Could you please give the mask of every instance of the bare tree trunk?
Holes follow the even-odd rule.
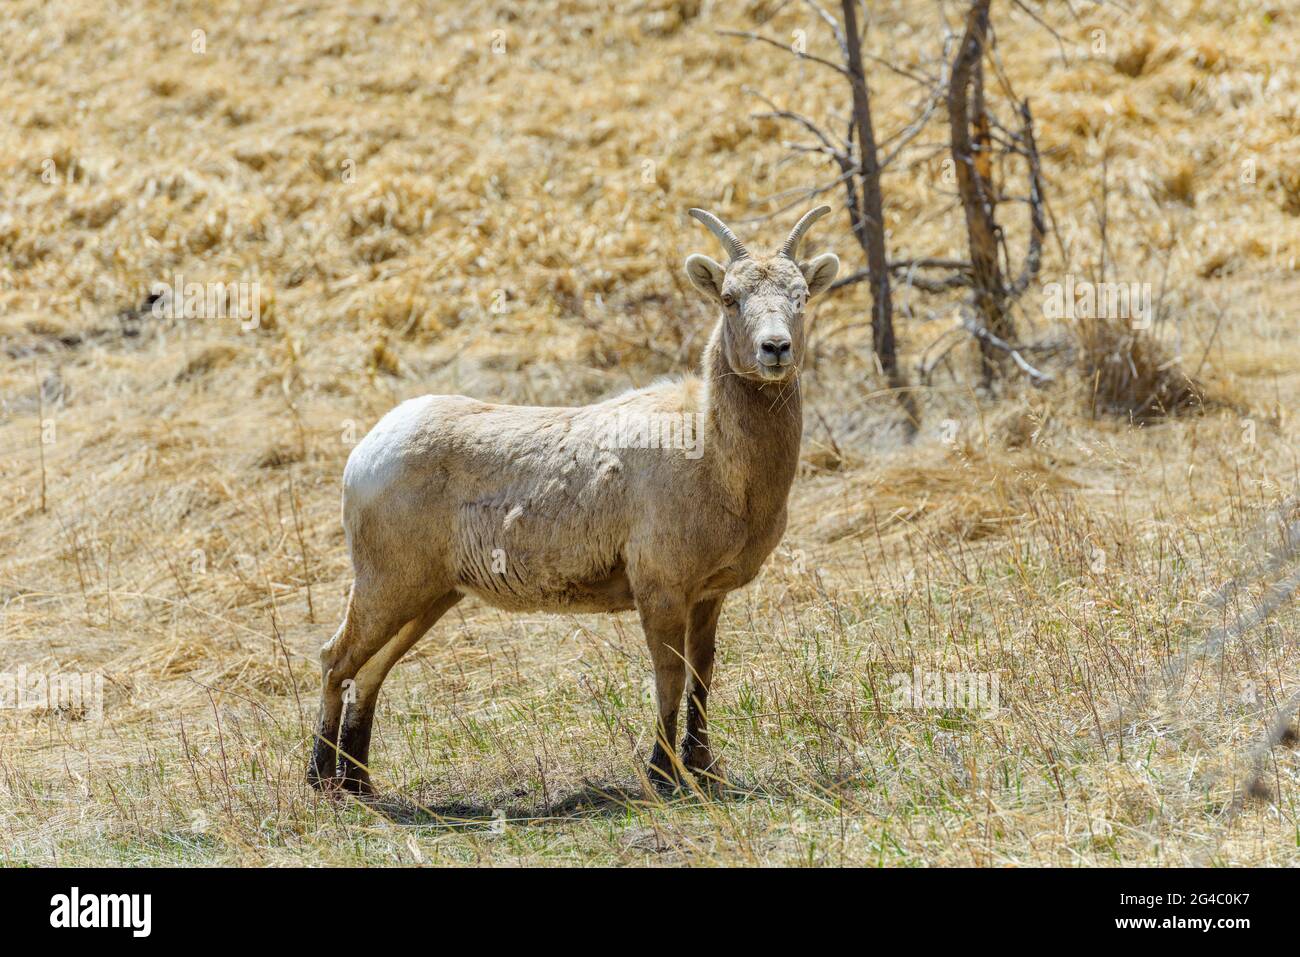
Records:
[[[784,50],[801,60],[821,64],[851,82],[852,108],[845,137],[833,136],[808,117],[760,97],[772,110],[759,116],[791,122],[814,136],[815,145],[793,145],[796,150],[823,154],[833,159],[841,172],[838,181],[807,191],[809,197],[820,195],[842,182],[853,235],[865,254],[867,268],[835,281],[832,290],[866,280],[871,287],[873,348],[879,366],[906,417],[909,435],[915,435],[920,425],[919,404],[899,363],[893,321],[891,273],[886,240],[881,182],[882,165],[874,130],[857,14],[858,0],[841,0],[842,24],[816,0],[805,0],[835,36],[842,58],[840,64],[752,31],[720,30],[725,35],[766,43]],[[941,98],[942,81],[938,81],[930,101],[912,127],[884,161],[886,166],[909,140],[917,134]],[[909,282],[919,288],[955,288],[969,284],[964,274],[928,286],[922,277],[909,277]],[[948,261],[935,259],[930,265],[944,267]]]
[[[856,16],[856,0],[842,0],[845,53],[852,86],[853,105],[852,134],[857,138],[861,189],[861,199],[856,196],[851,179],[846,181],[849,188],[849,206],[854,234],[866,256],[872,299],[872,324],[874,349],[890,387],[895,389],[900,404],[908,416],[913,431],[919,423],[915,401],[907,386],[906,377],[899,368],[893,324],[891,286],[887,257],[878,153],[870,109],[870,98],[863,65],[859,31]]]
[[[862,192],[859,214],[853,224],[854,233],[866,255],[873,304],[872,318],[874,348],[887,375],[898,369],[892,321],[892,304],[883,221],[883,206],[877,150],[871,117],[869,97],[861,55],[855,0],[842,0],[848,69],[851,76],[853,107],[853,129],[859,145],[859,167]]]
[[[984,102],[983,81],[983,57],[989,29],[989,0],[973,0],[967,18],[965,33],[952,68],[948,99],[951,146],[958,188],[966,219],[973,283],[974,305],[983,327],[995,337],[1009,341],[1015,338],[1014,324],[1006,306],[1006,292],[999,260],[999,229],[995,221],[989,122]],[[998,372],[1003,356],[987,338],[980,338],[982,379],[987,386]]]

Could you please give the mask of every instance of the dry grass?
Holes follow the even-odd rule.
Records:
[[[1277,749],[1266,767],[1271,799],[1237,805],[1247,751],[1300,680],[1295,606],[1215,642],[1215,626],[1228,625],[1293,564],[1216,598],[1233,577],[1260,578],[1259,557],[1272,539],[1253,531],[1295,490],[1300,350],[1293,333],[1299,253],[1293,157],[1300,22],[1279,4],[1171,2],[1157,12],[1044,12],[1073,47],[1063,63],[1056,42],[1024,14],[995,4],[1002,55],[1021,94],[1030,95],[1059,233],[1046,254],[1044,282],[1067,275],[1152,283],[1162,298],[1150,338],[1093,325],[1096,355],[1131,357],[1133,372],[1102,386],[1064,353],[1049,362],[1058,383],[1043,392],[1012,382],[994,398],[975,391],[974,357],[963,348],[920,396],[925,422],[909,445],[870,360],[865,288],[842,292],[814,308],[807,386],[806,465],[792,496],[790,532],[757,583],[727,604],[721,631],[715,720],[734,793],[714,801],[643,794],[635,774],[648,746],[650,672],[632,617],[509,616],[464,602],[397,668],[379,706],[375,778],[386,799],[376,805],[320,800],[303,782],[318,647],[333,632],[349,578],[339,523],[337,483],[350,446],[396,400],[425,391],[459,391],[508,401],[578,403],[679,370],[699,356],[709,313],[686,288],[679,262],[709,240],[682,215],[691,204],[737,219],[774,208],[761,200],[825,171],[806,159],[788,163],[782,140],[792,133],[749,118],[748,84],[813,114],[843,104],[834,75],[722,37],[714,28],[752,29],[776,7],[647,2],[611,14],[603,4],[557,3],[548,13],[446,4],[139,4],[123,13],[96,4],[21,0],[4,7],[0,174],[0,666],[105,676],[104,715],[0,711],[0,834],[5,863],[1295,864],[1300,846],[1296,753]],[[961,231],[937,157],[938,128],[886,175],[892,255],[955,257]],[[151,282],[257,280],[263,289],[262,324],[157,318],[145,305]],[[891,676],[915,669],[1000,675],[1002,709],[992,717],[943,708],[899,708],[890,700]],[[877,4],[869,48],[913,67],[939,35],[933,7]],[[948,326],[947,304],[900,292],[902,350],[909,362]],[[917,93],[898,75],[876,70],[876,107],[883,137],[906,124]],[[792,4],[761,29],[783,38],[806,28],[812,52],[829,52],[827,37]],[[1180,369],[1224,402],[1196,404],[1196,415],[1161,370]],[[1110,156],[1107,250],[1097,227],[1101,156]],[[842,218],[815,236],[857,268]],[[1026,294],[1023,338],[1055,332]],[[206,53],[191,53],[192,30],[206,30]]]
[[[1090,386],[1093,411],[1122,416],[1137,424],[1184,412],[1203,410],[1210,401],[1203,386],[1185,371],[1176,360],[1166,355],[1157,342],[1143,330],[1134,328],[1128,320],[1101,318],[1079,323],[1079,337],[1083,378]]]

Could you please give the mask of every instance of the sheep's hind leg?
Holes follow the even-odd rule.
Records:
[[[422,614],[410,620],[367,661],[356,674],[352,688],[354,693],[347,695],[339,738],[340,768],[343,788],[350,791],[365,792],[372,791],[368,768],[371,733],[379,689],[392,668],[411,647],[452,607],[463,597],[462,593],[452,590],[442,595]]]
[[[322,669],[324,673],[318,722],[307,775],[310,784],[317,789],[324,789],[334,777],[337,764],[337,741],[343,706],[341,689],[336,687],[332,692],[329,677],[329,667],[326,663],[326,654],[341,643],[349,631],[349,620],[351,609],[349,601],[349,608],[339,629],[321,650]]]
[[[649,763],[648,774],[652,783],[659,787],[676,787],[679,782],[679,765],[675,756],[677,720],[685,679],[684,647],[686,619],[685,609],[681,602],[657,599],[638,600],[638,607],[655,674],[657,704],[656,741]]]
[[[402,614],[386,613],[381,595],[370,597],[359,578],[353,587],[342,626],[331,640],[321,648],[322,686],[320,714],[308,775],[309,783],[321,790],[337,783],[336,774],[339,758],[339,734],[346,698],[351,699],[354,691],[353,681],[363,665],[387,643],[412,616],[409,610]]]

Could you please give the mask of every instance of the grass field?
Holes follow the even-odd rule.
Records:
[[[833,41],[806,6],[792,3],[546,3],[181,3],[14,0],[0,12],[0,427],[0,673],[100,675],[103,711],[0,708],[0,863],[15,864],[1251,865],[1300,863],[1300,758],[1292,745],[1256,750],[1300,682],[1300,614],[1295,606],[1299,396],[1300,14],[1283,3],[1179,0],[1133,6],[1028,2],[1059,38],[1016,6],[994,2],[1000,58],[1036,116],[1055,229],[1018,319],[1024,339],[1064,342],[1039,360],[1055,381],[1040,390],[1013,376],[988,394],[966,343],[917,395],[922,427],[910,440],[872,356],[867,285],[848,286],[810,307],[803,460],[785,540],[756,581],[724,606],[711,720],[730,788],[665,796],[642,787],[654,705],[650,662],[635,616],[510,615],[464,601],[393,671],[380,702],[372,756],[376,801],[322,798],[303,777],[319,687],[318,647],[336,630],[351,579],[339,518],[340,477],[351,446],[396,401],[431,391],[537,404],[579,404],[694,367],[713,317],[681,271],[686,254],[719,251],[684,209],[709,206],[761,246],[780,242],[799,210],[757,223],[785,191],[834,177],[813,155],[794,155],[752,91],[812,115],[842,116],[848,94],[834,73],[716,31],[754,30],[832,57]],[[1194,375],[1204,400],[1178,415],[1136,419],[1101,408],[1080,347],[1090,329],[1044,316],[1042,285],[1068,276],[1150,284],[1160,298],[1150,365]],[[943,110],[884,176],[891,257],[963,257],[962,219],[943,174]],[[907,71],[930,70],[961,4],[875,3],[865,48]],[[260,322],[160,317],[145,302],[153,282],[258,283]],[[995,675],[998,708],[899,702],[898,675]],[[909,369],[951,324],[955,302],[898,287],[898,336]],[[923,90],[873,60],[869,74],[881,138],[907,127]],[[863,266],[839,204],[808,245]],[[1024,226],[1007,212],[1008,242],[1021,249]]]

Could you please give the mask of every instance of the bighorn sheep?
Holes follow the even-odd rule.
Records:
[[[649,773],[656,784],[678,781],[677,768],[703,773],[713,767],[706,725],[707,699],[713,676],[715,631],[724,597],[752,580],[783,534],[801,440],[802,414],[798,372],[804,348],[803,312],[807,299],[827,289],[839,269],[838,257],[828,253],[801,264],[794,259],[804,232],[830,209],[824,205],[803,215],[775,256],[754,256],[714,214],[694,208],[689,213],[720,238],[730,256],[726,267],[703,255],[691,255],[684,265],[691,282],[722,310],[703,354],[701,376],[639,389],[591,406],[572,408],[492,405],[461,396],[426,396],[406,401],[388,413],[354,449],[345,468],[342,514],[355,577],[342,626],[321,651],[323,701],[308,777],[317,786],[369,791],[368,753],[377,694],[390,669],[442,615],[468,593],[506,610],[570,612],[638,611],[654,669],[659,717]],[[702,424],[698,455],[645,447],[656,420],[681,422],[686,415]],[[673,758],[678,710],[689,677],[687,724],[680,765]],[[633,441],[609,441],[635,421]]]

